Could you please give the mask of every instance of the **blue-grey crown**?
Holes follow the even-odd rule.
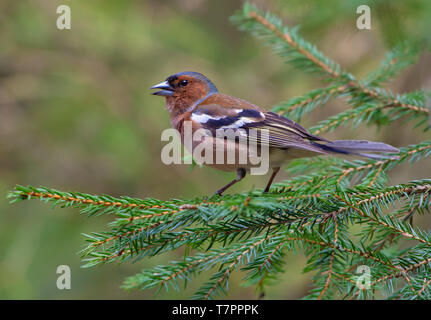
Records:
[[[172,77],[177,77],[183,75],[185,75],[193,77],[202,81],[207,84],[207,85],[209,89],[209,93],[214,93],[218,92],[218,89],[217,88],[207,77],[200,73],[191,71],[187,71],[183,72],[177,73],[169,77],[168,79]]]

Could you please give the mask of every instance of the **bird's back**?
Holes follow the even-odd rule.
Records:
[[[260,111],[264,113],[265,110],[256,105],[253,104],[243,99],[220,93],[215,93],[200,103],[198,107],[203,107],[210,104],[213,105],[218,105],[223,108],[240,109],[245,109],[243,110],[251,109]]]

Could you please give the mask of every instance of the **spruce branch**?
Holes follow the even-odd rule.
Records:
[[[304,71],[321,75],[327,77],[337,79],[341,77],[348,77],[349,75],[342,72],[340,66],[325,56],[313,45],[299,37],[295,29],[289,28],[283,25],[282,21],[274,15],[268,12],[265,14],[253,5],[246,3],[241,11],[232,16],[232,22],[238,25],[241,30],[245,30],[250,32],[257,36],[265,38],[267,44],[273,46],[279,54],[287,58],[288,61],[293,63]]]
[[[407,95],[395,95],[387,90],[380,89],[376,85],[394,75],[405,67],[413,62],[413,58],[418,52],[413,46],[407,49],[405,44],[395,48],[386,58],[379,69],[368,77],[366,81],[356,80],[354,76],[346,71],[342,71],[340,66],[325,56],[315,47],[300,37],[295,30],[284,26],[280,19],[269,12],[265,14],[253,5],[246,3],[241,11],[232,17],[232,21],[242,30],[249,31],[254,35],[265,39],[267,44],[273,46],[279,54],[287,58],[287,61],[302,70],[321,75],[334,83],[334,87],[314,91],[300,98],[293,99],[281,105],[277,105],[274,109],[278,112],[286,110],[291,111],[302,105],[307,106],[311,109],[316,105],[326,101],[331,95],[338,91],[343,92],[346,88],[351,98],[349,102],[355,106],[360,106],[372,99],[381,103],[383,107],[398,107],[429,116],[430,110],[425,106],[423,94],[420,99],[412,99]],[[301,113],[293,114],[294,119],[299,120]]]
[[[395,46],[391,51],[387,53],[385,59],[381,63],[378,69],[372,72],[366,77],[365,82],[367,86],[375,87],[380,85],[384,82],[390,80],[397,75],[407,67],[411,65],[416,61],[420,51],[419,50],[418,46],[412,43],[403,42]]]
[[[325,293],[328,289],[331,283],[331,279],[333,275],[334,271],[333,271],[335,255],[336,255],[336,251],[337,250],[333,249],[330,255],[328,269],[328,270],[324,272],[327,274],[325,284],[318,297],[319,301],[325,294]],[[332,217],[334,221],[334,246],[338,245],[337,244],[338,238],[338,225],[336,215],[333,215]]]
[[[338,97],[345,93],[348,86],[346,85],[339,85],[335,84],[322,89],[317,89],[303,95],[304,96],[296,97],[291,99],[286,102],[282,102],[273,107],[272,111],[299,122],[304,114],[309,113],[317,107],[322,106],[326,103],[331,99]]]

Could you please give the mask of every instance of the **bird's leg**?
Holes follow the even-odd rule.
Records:
[[[273,171],[269,181],[268,181],[267,185],[264,190],[263,192],[265,193],[269,191],[270,187],[271,186],[274,179],[278,172],[279,172],[280,168],[281,167],[276,167],[278,168],[273,168]]]
[[[236,183],[240,181],[244,178],[246,174],[246,170],[242,168],[240,168],[236,170],[236,173],[237,175],[235,179],[226,185],[215,192],[215,194],[220,195],[231,186]]]

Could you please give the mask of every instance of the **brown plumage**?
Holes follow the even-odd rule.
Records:
[[[246,134],[249,142],[255,142],[262,147],[268,147],[269,153],[269,165],[273,172],[264,192],[268,191],[282,164],[291,159],[314,156],[322,154],[336,154],[353,155],[371,158],[386,157],[382,155],[378,155],[374,153],[397,153],[399,150],[387,144],[362,140],[346,140],[332,141],[313,135],[300,125],[289,119],[263,109],[251,103],[241,99],[219,93],[214,84],[202,74],[194,72],[182,72],[170,76],[163,82],[152,87],[152,89],[162,89],[152,94],[166,97],[166,107],[170,114],[172,126],[180,132],[183,144],[191,149],[192,154],[195,149],[205,144],[214,150],[218,147],[234,152],[237,160],[241,152],[246,152],[248,158],[246,163],[240,162],[229,163],[225,162],[205,164],[225,171],[237,171],[237,177],[231,182],[216,192],[219,196],[229,187],[243,178],[248,170],[256,166],[253,162],[258,154],[252,154],[246,145],[234,139],[218,139],[214,134],[218,130],[236,130]],[[206,129],[214,135],[204,137],[199,141],[185,141],[184,128],[185,121],[190,121],[193,132],[200,129]],[[249,135],[250,130],[257,132],[257,136]],[[268,133],[268,139],[263,139],[264,133]]]

